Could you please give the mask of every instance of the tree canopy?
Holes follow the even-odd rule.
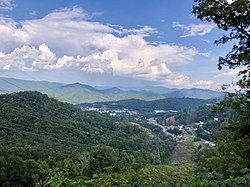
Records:
[[[235,0],[231,3],[226,0],[193,0],[196,4],[193,8],[193,14],[197,16],[200,20],[204,21],[213,22],[218,26],[218,28],[228,32],[228,34],[223,36],[219,39],[215,41],[216,45],[224,44],[230,41],[236,41],[236,44],[234,44],[231,51],[224,57],[219,57],[218,69],[222,69],[223,66],[227,66],[232,69],[239,67],[243,67],[243,70],[240,70],[238,74],[242,76],[238,83],[241,88],[250,88],[250,28],[249,30],[250,22],[250,0]]]
[[[229,178],[231,176],[241,176],[243,170],[249,170],[250,166],[250,145],[249,141],[250,133],[249,129],[250,125],[250,116],[249,114],[250,108],[250,32],[249,26],[250,26],[250,0],[234,0],[230,2],[226,0],[193,0],[196,4],[193,8],[193,13],[201,20],[215,23],[219,28],[227,32],[228,34],[215,41],[216,45],[224,44],[230,41],[235,41],[231,51],[228,52],[225,57],[219,57],[218,66],[220,70],[224,66],[228,66],[231,70],[240,66],[239,74],[241,78],[238,84],[241,88],[243,92],[230,93],[225,100],[218,104],[230,108],[237,114],[233,121],[229,123],[224,122],[224,126],[216,130],[212,136],[217,138],[213,140],[216,144],[216,147],[211,149],[206,149],[204,153],[200,158],[199,164],[202,171],[218,172],[219,173],[225,175]]]

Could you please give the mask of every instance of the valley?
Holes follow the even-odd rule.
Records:
[[[197,165],[195,159],[198,152],[208,146],[214,146],[211,141],[209,128],[218,126],[220,121],[231,120],[230,110],[223,114],[214,112],[209,112],[213,104],[214,100],[187,99],[183,98],[179,103],[173,98],[172,104],[171,99],[158,101],[153,104],[146,101],[135,100],[125,101],[113,103],[103,103],[83,104],[75,106],[58,101],[38,92],[27,91],[16,93],[4,94],[0,95],[0,106],[1,111],[0,118],[0,155],[2,166],[3,176],[0,180],[2,185],[10,184],[12,186],[30,184],[40,186],[49,186],[61,183],[65,185],[71,183],[104,186],[100,184],[126,183],[124,177],[131,183],[136,184],[141,180],[141,184],[158,184],[163,186],[176,184],[181,180],[183,184],[190,182],[187,176],[194,175],[194,169]],[[12,180],[14,174],[8,173],[9,169],[18,160],[20,167],[14,167],[16,180]],[[130,105],[139,107],[144,105],[143,110],[130,109]],[[26,168],[24,176],[19,168]],[[163,174],[159,176],[154,176],[159,170]],[[146,178],[156,177],[150,181]],[[33,169],[28,169],[30,163]],[[38,178],[32,178],[35,173]],[[71,171],[67,172],[72,167]]]

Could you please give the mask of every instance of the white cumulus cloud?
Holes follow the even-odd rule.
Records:
[[[185,84],[189,79],[187,75],[173,71],[174,66],[179,66],[193,62],[194,57],[198,55],[204,55],[194,48],[171,44],[160,43],[156,45],[147,41],[145,37],[157,32],[155,29],[148,26],[132,29],[126,29],[120,26],[109,25],[89,20],[89,15],[82,9],[78,7],[72,7],[55,11],[40,19],[25,20],[17,22],[10,18],[0,17],[0,68],[5,69],[20,68],[18,69],[34,71],[42,69],[47,70],[77,69],[78,70],[96,73],[101,73],[108,72],[118,76],[131,77],[144,80],[155,81],[161,84],[178,85]]]
[[[195,81],[194,86],[197,87],[205,89],[209,89],[215,86],[215,82],[211,80],[200,80],[196,82]]]
[[[44,44],[41,44],[37,50],[34,46],[29,46],[25,45],[20,48],[15,48],[12,52],[8,53],[6,53],[0,52],[0,68],[5,69],[20,69],[24,71],[30,71],[38,69],[53,69],[51,68],[50,68],[52,64],[56,59],[56,55],[50,51],[50,49]]]

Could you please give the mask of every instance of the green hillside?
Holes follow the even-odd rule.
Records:
[[[51,96],[60,100],[64,102],[68,102],[73,104],[86,103],[90,103],[108,101],[116,101],[126,99],[132,99],[130,98],[145,100],[154,100],[159,99],[164,97],[160,96],[149,96],[141,94],[137,94],[128,92],[121,92],[115,93],[109,92],[105,92],[102,90],[98,90],[94,88],[87,85],[77,84],[72,84],[64,86],[63,86],[59,88],[59,93],[62,93],[59,95],[54,92]]]
[[[84,85],[79,83],[69,84],[65,85],[65,84],[51,82],[43,81],[36,81],[24,80],[8,78],[0,78],[0,93],[9,93],[23,91],[37,91],[48,95],[49,96],[59,100],[63,102],[72,103],[70,104],[88,103],[108,101],[115,101],[134,98],[144,100],[154,100],[164,98],[164,96],[158,96],[160,95],[153,96],[149,96],[145,94],[136,93],[124,91],[116,92],[112,92],[108,89],[109,90],[99,90],[92,87],[88,85]]]
[[[226,95],[224,94],[226,93],[214,91],[206,89],[203,89],[193,88],[191,89],[182,89],[174,91],[170,93],[165,94],[164,96],[172,98],[192,98],[207,99],[218,98],[222,98]]]
[[[65,159],[79,157],[76,155],[90,155],[90,160],[86,160],[89,164],[85,172],[87,176],[91,175],[95,172],[103,172],[107,166],[112,166],[109,170],[119,171],[127,164],[135,164],[139,166],[142,164],[152,163],[154,158],[155,142],[160,146],[160,151],[162,162],[167,162],[173,147],[173,142],[162,135],[160,139],[153,131],[153,136],[149,134],[137,126],[126,123],[117,123],[111,119],[94,112],[85,112],[71,105],[63,103],[37,92],[19,92],[21,93],[4,94],[0,95],[0,161],[1,165],[0,182],[1,187],[6,182],[12,184],[9,186],[14,186],[18,184],[23,184],[20,186],[27,186],[27,184],[37,182],[36,180],[45,180],[43,174],[48,172],[50,167],[56,167],[59,162],[65,162]],[[108,154],[106,160],[99,160],[99,154]],[[11,165],[17,162],[20,162],[18,168]],[[90,154],[97,154],[97,157],[92,158]],[[25,174],[21,174],[24,168],[26,168]],[[34,178],[30,175],[39,174]],[[25,167],[35,167],[32,170]],[[111,154],[114,158],[109,158]],[[16,177],[14,173],[19,173]],[[97,161],[91,161],[91,158]],[[12,181],[13,177],[17,179]],[[40,170],[44,171],[41,174]]]
[[[110,145],[114,148],[120,150],[131,150],[135,151],[145,148],[149,150],[151,145],[142,143],[144,140],[150,141],[150,137],[138,128],[125,123],[116,123],[108,117],[106,117],[94,112],[86,112],[67,104],[62,103],[37,92],[21,92],[19,93],[15,93],[3,95],[0,95],[0,99],[1,113],[0,117],[1,131],[1,145],[18,144],[23,145],[42,146],[50,152],[54,152],[58,150],[59,153],[76,152],[87,150],[98,144],[103,144]]]
[[[165,135],[160,128],[152,124],[140,124],[125,122],[117,122],[110,118],[94,112],[83,111],[71,105],[60,102],[38,92],[20,92],[0,95],[0,186],[107,186],[192,186],[196,187],[203,186],[233,186],[250,184],[249,177],[247,151],[241,142],[234,142],[227,148],[221,144],[213,149],[205,149],[205,152],[195,149],[193,139],[178,143],[173,154],[171,155],[176,143]],[[174,165],[175,157],[187,161],[182,165]],[[240,158],[236,163],[241,165],[232,165],[234,162],[228,162],[224,158]],[[229,141],[228,136],[221,136],[224,132],[220,130],[218,138]],[[199,160],[198,164],[200,173],[196,173],[194,158]],[[224,169],[233,166],[235,170],[240,169],[236,174]],[[207,154],[215,154],[212,161],[205,158]],[[224,165],[217,164],[218,159]],[[245,149],[236,149],[240,146]],[[220,174],[222,168],[225,172]],[[211,168],[216,171],[212,173]],[[225,151],[225,156],[221,153]],[[234,151],[235,155],[229,151]]]

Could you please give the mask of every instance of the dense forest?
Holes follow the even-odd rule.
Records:
[[[0,186],[119,186],[190,186],[210,186],[211,183],[220,184],[228,183],[228,176],[231,176],[230,183],[245,184],[248,182],[249,172],[248,167],[250,162],[246,158],[247,151],[239,140],[227,149],[219,147],[215,149],[206,149],[206,151],[198,151],[193,159],[198,161],[198,174],[194,169],[195,164],[189,163],[179,166],[172,166],[170,158],[173,149],[176,144],[172,139],[167,137],[158,127],[148,124],[143,125],[150,131],[146,131],[136,125],[132,125],[127,122],[116,122],[109,117],[93,112],[82,111],[74,106],[60,102],[47,96],[37,92],[22,92],[16,93],[0,95],[0,104],[1,108],[0,121],[0,165],[1,169],[0,176]],[[231,163],[221,161],[223,155],[227,157],[234,157],[238,159],[234,166],[233,171],[238,172],[233,174],[228,172],[225,168]],[[216,136],[219,141],[229,141],[231,136],[224,131],[217,131],[222,135]],[[214,155],[214,160],[206,162],[206,155]],[[233,154],[221,154],[221,151],[234,151]],[[243,148],[238,150],[236,146],[240,146]],[[221,162],[218,166],[217,162]]]
[[[71,105],[62,103],[37,92],[22,92],[10,94],[0,95],[0,107],[1,112],[0,117],[0,141],[1,145],[0,149],[1,167],[0,184],[9,186],[20,185],[27,186],[46,179],[44,172],[58,165],[59,161],[65,163],[65,159],[76,158],[88,163],[88,169],[82,171],[88,178],[96,172],[105,172],[103,171],[115,172],[120,171],[125,165],[138,167],[144,164],[152,164],[155,156],[156,146],[157,144],[162,163],[167,162],[174,145],[172,140],[163,135],[159,136],[156,133],[150,136],[140,128],[127,123],[117,123],[110,118],[101,115],[95,112],[85,112]]]

